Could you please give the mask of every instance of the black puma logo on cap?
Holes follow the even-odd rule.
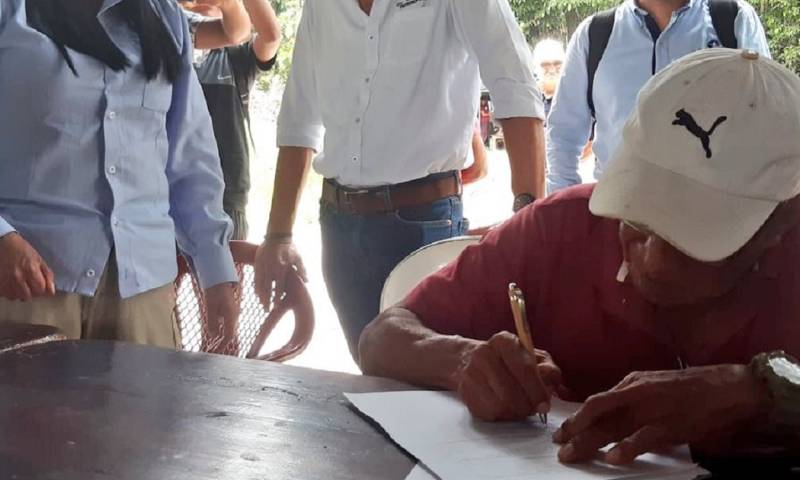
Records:
[[[697,124],[692,115],[683,109],[681,109],[675,114],[677,119],[672,122],[672,125],[680,125],[685,127],[688,131],[701,140],[702,145],[706,153],[706,158],[712,158],[712,153],[710,149],[710,137],[718,126],[722,123],[727,120],[727,116],[721,116],[716,119],[709,131],[705,131]]]

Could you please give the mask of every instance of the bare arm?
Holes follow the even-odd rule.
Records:
[[[529,193],[538,198],[543,198],[545,194],[545,151],[543,123],[539,118],[523,117],[500,119],[502,127],[511,169],[512,187],[513,194]]]
[[[276,14],[271,5],[269,0],[243,0],[244,7],[249,15],[252,24],[256,32],[253,42],[253,50],[259,61],[266,62],[274,58],[280,45],[281,35],[281,28]]]
[[[239,0],[198,0],[195,8],[190,6],[188,9],[201,13],[203,5],[216,6],[223,13],[221,18],[205,21],[199,24],[195,36],[195,49],[209,49],[222,48],[233,45],[237,45],[245,41],[250,35],[251,24],[246,11]]]
[[[474,340],[455,335],[441,335],[427,328],[415,314],[399,305],[384,312],[363,331],[359,345],[360,366],[365,374],[390,377],[421,386],[456,391],[471,413],[478,418],[488,421],[524,419],[535,412],[542,413],[548,412],[551,392],[560,385],[561,372],[546,352],[538,351],[535,356],[529,354],[512,333],[500,332],[487,341]]]
[[[312,153],[311,149],[299,147],[281,147],[279,151],[275,177],[271,208],[267,232],[267,236],[276,235],[291,234],[296,214],[297,207],[307,178],[311,163]]]
[[[385,311],[366,327],[361,336],[359,344],[359,360],[363,374],[388,377],[425,387],[446,389],[454,391],[458,389],[458,373],[471,352],[484,342],[457,336],[442,335],[424,326],[417,315],[399,305]]]
[[[303,280],[307,281],[307,277],[301,256],[296,249],[291,236],[297,208],[311,163],[312,149],[299,147],[281,147],[279,152],[272,199],[272,204],[265,241],[258,248],[255,261],[255,287],[262,304],[270,308],[285,293],[285,281],[287,273],[293,268],[297,271]]]
[[[487,156],[483,141],[479,133],[475,132],[473,134],[471,145],[474,161],[469,167],[461,171],[463,184],[468,184],[473,183],[485,177],[488,173]]]

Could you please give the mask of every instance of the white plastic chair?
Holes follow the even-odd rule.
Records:
[[[481,236],[463,236],[442,240],[423,247],[411,253],[394,268],[386,280],[382,292],[380,306],[381,311],[392,306],[403,299],[423,278],[437,271],[455,259],[467,246],[479,243]]]

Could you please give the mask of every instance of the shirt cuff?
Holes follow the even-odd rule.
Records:
[[[502,79],[495,82],[490,92],[494,108],[496,118],[501,119],[524,117],[545,119],[544,103],[541,94],[535,85],[524,82],[520,82],[508,79]]]
[[[293,147],[310,148],[316,153],[320,152],[322,148],[322,139],[314,135],[304,134],[295,130],[290,132],[284,132],[278,131],[277,136],[277,147]]]
[[[0,237],[3,237],[11,233],[16,232],[16,229],[7,222],[1,217],[0,218]]]
[[[256,66],[260,71],[265,72],[271,70],[275,66],[277,59],[277,54],[270,59],[265,62],[260,61],[251,47],[251,54],[255,61]]]
[[[224,246],[215,245],[201,249],[198,252],[192,259],[192,263],[200,285],[204,290],[219,284],[229,282],[239,282],[238,276],[230,249],[229,244],[226,242]]]

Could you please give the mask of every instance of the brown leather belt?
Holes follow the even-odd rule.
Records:
[[[322,200],[330,206],[342,212],[350,214],[364,214],[385,213],[403,208],[424,205],[448,197],[461,194],[462,190],[461,180],[459,172],[453,171],[445,175],[437,174],[404,183],[363,189],[345,187],[330,179],[325,179],[322,190]]]

